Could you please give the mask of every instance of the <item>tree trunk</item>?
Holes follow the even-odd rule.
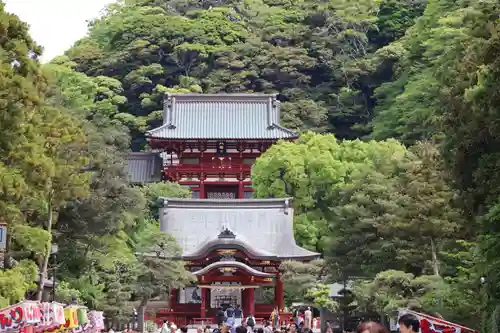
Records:
[[[6,242],[6,246],[4,255],[3,260],[3,266],[5,270],[12,268],[11,265],[11,253],[10,249],[11,245],[11,239],[10,230],[7,229]]]
[[[39,280],[36,298],[37,301],[42,301],[43,294],[44,288],[44,283],[47,277],[48,265],[51,253],[52,243],[52,237],[50,237],[46,245],[46,254],[43,260],[42,266],[39,273]],[[53,209],[51,199],[49,199],[48,207],[47,230],[50,236],[52,231],[53,213]]]
[[[148,301],[147,299],[143,299],[140,304],[137,310],[137,314],[138,316],[137,320],[138,324],[137,331],[140,332],[144,332],[145,330],[145,322],[144,318],[145,316],[145,312]]]
[[[435,276],[440,276],[439,269],[439,263],[437,257],[436,247],[434,241],[435,240],[431,237],[430,241],[431,243],[432,261],[433,272]]]

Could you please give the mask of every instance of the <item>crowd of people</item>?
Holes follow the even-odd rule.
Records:
[[[294,314],[294,318],[288,323],[279,324],[278,310],[276,308],[262,327],[256,328],[257,324],[255,319],[252,314],[244,317],[240,306],[234,308],[230,307],[225,310],[220,308],[217,316],[218,324],[214,329],[210,326],[202,327],[197,328],[197,333],[313,333],[313,324],[312,315],[304,313],[303,320],[299,320],[300,316]],[[410,314],[405,314],[399,318],[399,333],[419,333],[420,329],[420,323],[418,318]],[[355,333],[389,333],[389,330],[377,322],[362,322]],[[188,333],[188,327],[183,327],[179,329],[173,324],[166,322],[159,333]],[[335,333],[330,327],[326,327],[325,333]],[[306,311],[310,311],[310,307]]]

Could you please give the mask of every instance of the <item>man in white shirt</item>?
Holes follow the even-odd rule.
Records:
[[[168,320],[164,320],[164,321],[160,329],[160,333],[170,333],[169,325]]]
[[[309,306],[304,313],[304,326],[309,329],[312,329],[312,312]]]

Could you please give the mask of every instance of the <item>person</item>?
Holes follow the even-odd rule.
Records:
[[[180,328],[181,333],[188,333],[188,327],[186,326],[184,326]]]
[[[234,333],[235,333],[235,318],[232,316],[228,316],[228,318],[226,320],[226,325],[228,329],[229,332]]]
[[[225,313],[222,307],[219,307],[217,313],[216,317],[217,319],[217,324],[219,327],[220,330],[222,324],[224,323],[225,319]]]
[[[298,324],[299,326],[303,326],[304,324],[304,312],[303,314],[300,310],[298,316]]]
[[[275,329],[279,328],[279,311],[277,305],[272,312],[271,315],[270,319],[272,323],[272,327]]]
[[[243,313],[243,312],[240,305],[238,304],[234,310],[235,324],[237,327],[242,325]]]
[[[273,333],[273,327],[271,326],[271,322],[268,320],[267,319],[264,327],[263,332],[264,333]]]
[[[310,307],[307,307],[306,311],[304,313],[304,322],[305,320],[304,326],[307,328],[311,329],[312,327],[312,312]]]
[[[409,314],[403,314],[398,320],[399,327],[400,331],[400,333],[418,333],[420,330],[420,324],[419,320],[416,316]]]
[[[376,322],[371,321],[369,322],[364,322],[359,325],[357,331],[357,333],[389,333],[389,331],[384,327],[380,324]]]
[[[300,312],[298,308],[295,308],[292,313],[292,320],[297,324],[295,325],[299,325],[299,316]]]
[[[168,320],[164,320],[162,326],[160,330],[160,333],[168,333],[169,331],[169,325]]]
[[[236,326],[235,333],[247,333],[247,329],[243,326],[238,326],[237,328]]]
[[[215,328],[214,329],[212,333],[222,333],[222,331],[223,323],[221,322],[222,323],[218,324],[219,325]]]
[[[229,305],[225,312],[226,320],[231,317],[234,318],[234,307],[233,309],[232,305]]]
[[[315,330],[318,328],[318,318],[316,317],[314,317],[312,321],[312,329]]]
[[[247,327],[247,331],[249,332],[253,332],[255,327],[256,323],[255,317],[251,314],[249,314],[246,319],[245,323]]]
[[[204,330],[204,333],[211,333],[212,330],[210,325],[207,325]]]

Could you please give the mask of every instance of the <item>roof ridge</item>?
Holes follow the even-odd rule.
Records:
[[[165,95],[169,97],[224,97],[222,98],[236,97],[261,98],[263,97],[270,98],[278,96],[278,93],[267,94],[265,93],[174,93],[166,92]]]
[[[147,136],[151,136],[153,132],[156,132],[161,130],[165,128],[172,129],[170,128],[169,128],[169,124],[167,123],[165,123],[160,126],[150,130],[146,131],[145,134]]]
[[[163,207],[167,208],[183,208],[190,207],[188,208],[209,209],[232,208],[236,209],[245,208],[257,208],[261,209],[282,208],[287,212],[290,207],[291,209],[291,202],[294,198],[280,198],[258,199],[253,198],[251,199],[192,199],[160,197],[159,202],[163,201]]]
[[[293,135],[299,136],[299,133],[295,131],[282,126],[273,122],[272,125],[272,127],[276,128],[283,131]]]

